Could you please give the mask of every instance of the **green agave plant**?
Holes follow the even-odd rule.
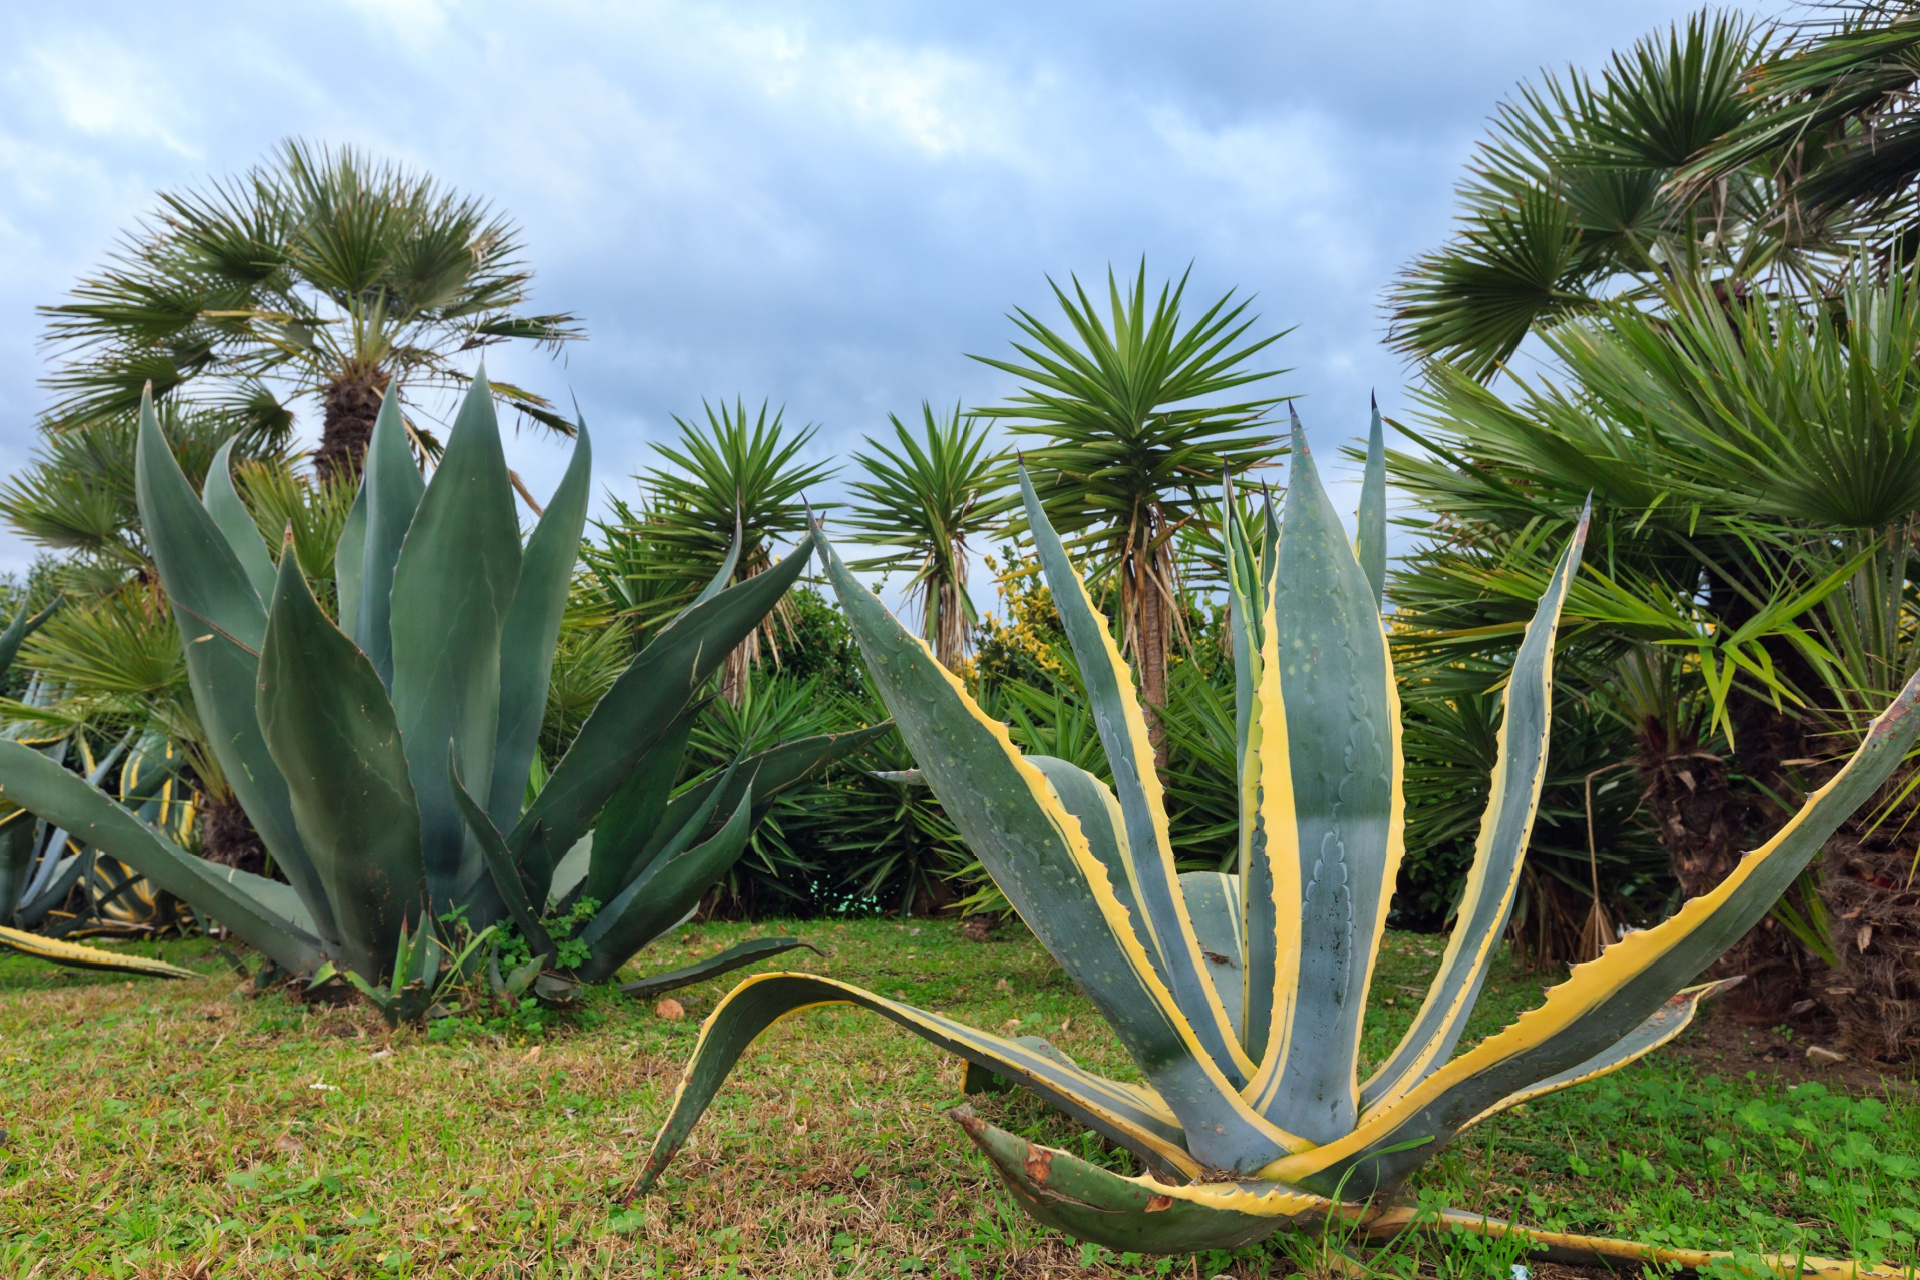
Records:
[[[1276,551],[1256,560],[1244,527],[1232,527],[1231,595],[1240,771],[1239,872],[1177,874],[1152,750],[1130,673],[1025,478],[1021,480],[1039,557],[1080,665],[1114,777],[1112,789],[1065,761],[1025,755],[821,542],[831,578],[884,699],[925,778],[1022,918],[1108,1021],[1146,1080],[1138,1085],[1097,1078],[1039,1039],[1007,1040],[823,977],[770,972],[743,981],[711,1014],[642,1174],[642,1190],[660,1175],[747,1045],[778,1018],[821,1003],[859,1004],[1049,1102],[1141,1159],[1147,1172],[1130,1178],[996,1129],[964,1107],[954,1113],[1021,1203],[1039,1220],[1112,1249],[1167,1253],[1238,1246],[1280,1230],[1345,1220],[1362,1236],[1459,1227],[1521,1237],[1532,1250],[1706,1265],[1712,1255],[1536,1231],[1462,1212],[1418,1213],[1395,1195],[1414,1171],[1465,1129],[1505,1108],[1615,1070],[1674,1037],[1718,984],[1686,985],[1760,918],[1841,821],[1883,782],[1920,732],[1918,676],[1879,718],[1850,762],[1720,887],[1581,967],[1515,1024],[1454,1056],[1512,905],[1545,762],[1556,619],[1580,559],[1583,519],[1528,627],[1505,692],[1498,763],[1457,923],[1428,996],[1398,1047],[1370,1076],[1358,1070],[1363,1011],[1401,856],[1404,807],[1397,693],[1378,605],[1386,567],[1382,446],[1375,414],[1356,548],[1346,537],[1294,420],[1293,476]],[[1835,1276],[1894,1276],[1896,1272],[1804,1259]]]
[[[423,1013],[443,969],[470,966],[474,949],[441,923],[461,918],[470,940],[511,919],[534,957],[505,982],[516,995],[546,971],[545,993],[609,977],[646,944],[682,920],[739,855],[772,797],[891,726],[778,744],[674,794],[685,747],[711,675],[787,590],[812,556],[811,537],[770,570],[729,588],[733,560],[629,665],[600,701],[535,797],[527,794],[563,608],[588,505],[591,444],[583,424],[561,486],[523,545],[490,391],[482,373],[462,404],[431,482],[415,468],[395,394],[388,394],[369,445],[362,482],[335,554],[338,621],[323,612],[291,552],[274,564],[220,454],[199,497],[174,460],[146,403],[138,441],[137,480],[142,519],[183,639],[192,691],[210,748],[287,883],[204,862],[54,762],[18,743],[0,743],[0,795],[122,862],[223,925],[289,972],[318,982],[340,971],[393,1018]],[[709,959],[698,977],[746,963],[799,941],[780,938]],[[545,925],[550,907],[584,924],[558,938]]]

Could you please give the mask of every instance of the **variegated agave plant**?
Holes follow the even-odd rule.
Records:
[[[1582,521],[1523,639],[1506,692],[1497,766],[1457,924],[1427,998],[1396,1050],[1368,1077],[1358,1071],[1362,1016],[1402,851],[1401,724],[1379,604],[1385,565],[1382,445],[1375,415],[1357,554],[1329,502],[1295,420],[1293,476],[1276,551],[1257,564],[1244,528],[1232,527],[1231,600],[1242,782],[1239,874],[1176,874],[1152,751],[1129,671],[1023,475],[1023,489],[1040,561],[1086,682],[1114,776],[1113,789],[1064,761],[1026,756],[826,548],[828,570],[873,675],[927,781],[1023,919],[1108,1021],[1147,1081],[1140,1086],[1094,1077],[1039,1040],[1008,1040],[819,976],[765,973],[741,983],[711,1014],[642,1176],[642,1189],[659,1175],[746,1046],[777,1018],[832,1002],[859,1004],[1039,1096],[1139,1157],[1148,1172],[1132,1179],[997,1130],[964,1108],[954,1114],[1037,1219],[1114,1249],[1172,1252],[1241,1245],[1276,1231],[1348,1218],[1365,1234],[1398,1233],[1417,1220],[1394,1196],[1410,1174],[1466,1128],[1519,1102],[1608,1073],[1671,1039],[1718,984],[1686,985],[1760,918],[1843,818],[1879,786],[1916,737],[1919,677],[1880,718],[1848,765],[1720,887],[1583,966],[1512,1026],[1454,1057],[1508,916],[1544,773],[1555,622],[1581,557]],[[1532,1249],[1704,1264],[1709,1255],[1543,1233],[1464,1214],[1443,1214],[1436,1224],[1523,1235]],[[1831,1263],[1834,1276],[1894,1275]]]
[[[527,795],[561,620],[590,495],[591,446],[583,423],[562,483],[523,545],[490,391],[482,373],[465,399],[430,482],[416,469],[395,395],[389,393],[372,433],[364,475],[335,556],[338,619],[324,613],[290,550],[276,567],[220,453],[197,496],[163,440],[149,398],[143,402],[135,467],[142,521],[183,638],[189,679],[210,750],[287,882],[204,862],[61,766],[20,743],[0,742],[0,795],[122,862],[225,926],[290,973],[318,981],[340,972],[394,1020],[424,1013],[442,976],[476,953],[438,923],[457,913],[476,935],[510,920],[519,926],[533,959],[499,982],[509,993],[565,994],[574,983],[601,981],[687,914],[736,860],[773,797],[891,726],[781,743],[675,795],[683,755],[710,678],[810,562],[810,539],[768,571],[729,586],[739,545],[696,601],[659,631],[614,682],[535,797]],[[691,969],[640,981],[636,994],[699,979],[800,944],[785,937],[744,943]],[[596,905],[576,937],[551,937],[542,918],[591,898]]]

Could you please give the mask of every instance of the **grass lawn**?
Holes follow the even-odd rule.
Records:
[[[160,950],[206,975],[200,982],[134,983],[0,956],[0,1275],[44,1277],[385,1276],[1288,1276],[1318,1272],[1319,1242],[1285,1239],[1234,1254],[1159,1259],[1105,1254],[1030,1223],[944,1112],[961,1100],[961,1065],[870,1014],[828,1008],[789,1019],[749,1052],[655,1195],[628,1207],[626,1194],[705,1015],[734,977],[678,993],[689,1014],[677,1022],[608,992],[548,1027],[458,1017],[391,1034],[369,1008],[306,1006],[246,992],[202,943],[170,943]],[[1857,1071],[1805,1082],[1801,1045],[1768,1031],[1710,1023],[1680,1044],[1606,1080],[1536,1102],[1466,1135],[1412,1186],[1419,1198],[1542,1224],[1696,1246],[1781,1250],[1904,1261],[1920,1256],[1920,1108],[1912,1084]],[[831,954],[782,959],[986,1026],[1044,1035],[1094,1070],[1132,1072],[1103,1023],[1024,931],[984,945],[960,940],[952,922],[857,921],[792,926]],[[1394,935],[1376,983],[1367,1051],[1382,1055],[1411,1015],[1440,948],[1430,936]],[[1510,1258],[1463,1238],[1377,1259],[1383,1273],[1508,1280]],[[1019,1094],[976,1101],[988,1118],[1035,1139],[1112,1161],[1071,1125]],[[691,926],[646,957],[648,970],[672,967],[775,926]],[[1501,970],[1488,985],[1475,1035],[1538,999],[1540,978]]]

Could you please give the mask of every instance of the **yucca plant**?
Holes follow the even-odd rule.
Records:
[[[979,620],[967,588],[971,550],[967,540],[1003,522],[1004,457],[990,449],[986,426],[958,408],[937,416],[929,401],[922,404],[923,427],[918,439],[897,416],[889,415],[895,441],[867,437],[868,451],[853,455],[865,474],[848,485],[855,499],[848,517],[856,541],[890,549],[855,563],[858,569],[909,570],[905,597],[922,615],[922,634],[944,665],[957,670],[965,657]]]
[[[224,466],[211,470],[203,499],[188,485],[146,405],[138,448],[141,513],[183,640],[193,695],[210,749],[288,884],[203,862],[28,747],[0,742],[0,795],[63,827],[219,921],[292,974],[319,979],[338,970],[391,1014],[410,1013],[466,938],[510,921],[560,984],[604,979],[686,914],[741,853],[756,820],[776,794],[880,730],[781,743],[676,796],[672,788],[710,676],[802,571],[812,547],[729,589],[730,559],[703,594],[639,653],[608,690],[530,803],[528,781],[546,706],[552,658],[588,503],[591,445],[583,426],[561,485],[523,547],[490,391],[482,374],[467,395],[430,483],[415,468],[396,394],[387,396],[334,560],[338,620],[322,612],[290,543],[276,566]],[[568,919],[586,918],[575,934],[555,938],[544,924],[550,902]],[[432,938],[451,915],[470,931]]]
[[[1576,527],[1527,631],[1505,691],[1499,758],[1459,918],[1427,998],[1396,1050],[1366,1079],[1358,1072],[1361,1020],[1402,852],[1401,733],[1392,665],[1379,611],[1385,526],[1378,486],[1365,490],[1357,555],[1317,476],[1296,419],[1293,474],[1276,554],[1255,561],[1238,526],[1230,580],[1241,788],[1238,873],[1176,873],[1159,781],[1132,676],[1024,476],[1023,491],[1040,560],[1081,668],[1113,772],[1113,789],[1062,761],[1026,755],[827,549],[828,571],[887,705],[930,786],[1035,934],[1110,1023],[1147,1082],[1126,1085],[1085,1073],[1041,1041],[1010,1041],[820,976],[764,973],[741,983],[710,1016],[641,1178],[656,1179],[741,1053],[761,1030],[799,1007],[856,1003],[1038,1095],[1141,1159],[1147,1171],[1130,1178],[998,1130],[963,1107],[954,1114],[1026,1208],[1042,1221],[1109,1248],[1167,1253],[1230,1247],[1339,1218],[1374,1236],[1425,1226],[1519,1236],[1529,1247],[1705,1266],[1710,1255],[1540,1232],[1462,1212],[1421,1212],[1394,1197],[1410,1175],[1467,1127],[1510,1106],[1616,1069],[1674,1037],[1718,984],[1685,985],[1764,913],[1845,816],[1878,788],[1920,732],[1920,677],[1909,683],[1837,777],[1720,887],[1604,952],[1507,1029],[1454,1057],[1510,909],[1545,762],[1555,624],[1580,559],[1585,524]]]

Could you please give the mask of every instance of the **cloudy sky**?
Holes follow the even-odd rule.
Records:
[[[562,401],[574,394],[595,430],[598,480],[613,493],[705,398],[771,399],[792,421],[819,423],[816,455],[833,460],[919,401],[984,403],[1012,391],[1010,380],[966,356],[1007,352],[1011,307],[1050,312],[1046,280],[1145,262],[1156,278],[1192,266],[1194,296],[1254,293],[1263,331],[1295,330],[1271,349],[1322,453],[1363,428],[1370,388],[1390,414],[1404,402],[1402,365],[1381,347],[1380,294],[1400,263],[1444,236],[1456,175],[1496,101],[1543,65],[1597,67],[1611,51],[1688,11],[1670,0],[1346,0],[1341,4],[1103,3],[442,3],[432,0],[292,4],[101,4],[0,6],[0,473],[30,457],[46,362],[35,306],[58,300],[153,203],[153,192],[243,170],[286,135],[366,147],[492,199],[522,224],[539,307],[577,312],[592,335],[563,358],[494,356],[494,369]],[[511,444],[515,463],[541,493],[557,479],[565,447],[531,434]],[[0,571],[23,568],[33,548],[0,531]]]

